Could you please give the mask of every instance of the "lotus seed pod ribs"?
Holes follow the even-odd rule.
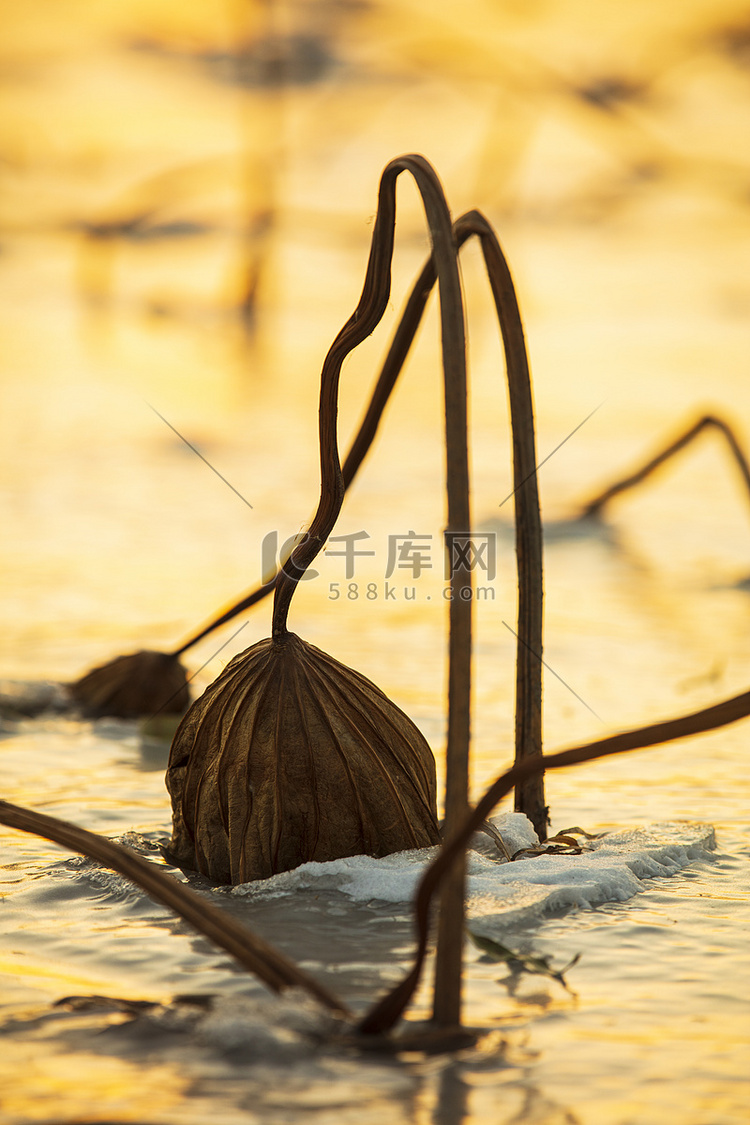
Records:
[[[216,883],[236,883],[265,878],[311,860],[324,861],[359,854],[378,856],[439,843],[434,757],[426,741],[412,721],[370,681],[290,632],[281,638],[263,640],[233,660],[221,676],[192,707],[175,734],[166,778],[175,814],[170,852],[179,865],[198,870]]]

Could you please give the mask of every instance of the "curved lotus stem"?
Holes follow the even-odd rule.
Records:
[[[533,398],[523,328],[512,278],[494,230],[479,212],[473,211],[464,216],[459,225],[462,232],[479,236],[503,338],[506,360],[513,452],[518,599],[517,628],[515,739],[515,762],[542,754],[543,561],[542,556],[542,534],[538,492]],[[536,770],[516,786],[515,807],[526,814],[541,838],[545,836],[548,821],[542,773]]]
[[[750,465],[732,428],[722,419],[713,415],[705,415],[676,438],[634,472],[610,485],[582,506],[579,518],[597,516],[610,500],[621,493],[635,486],[651,475],[656,469],[689,444],[706,429],[714,429],[725,438],[750,497]]]
[[[409,170],[423,196],[441,294],[441,317],[447,412],[460,421],[466,417],[465,335],[460,283],[450,214],[437,174],[422,156],[410,155],[391,160],[382,173],[379,189],[378,206],[364,286],[357,308],[336,337],[325,359],[321,375],[320,414],[321,499],[308,531],[277,576],[272,634],[280,637],[286,630],[286,615],[298,580],[322,548],[340,512],[345,489],[338,451],[336,428],[339,377],[344,358],[375,329],[385,311],[390,294],[390,273],[395,231],[395,191],[398,175]],[[448,440],[448,520],[463,532],[468,531],[468,460],[450,436]]]

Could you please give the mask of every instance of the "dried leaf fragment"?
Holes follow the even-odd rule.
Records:
[[[558,981],[569,991],[571,991],[563,975],[580,961],[580,953],[576,954],[562,969],[555,969],[552,965],[550,956],[546,955],[513,951],[495,939],[486,936],[467,929],[468,936],[485,957],[494,961],[506,963],[511,973],[517,975],[523,972],[548,976]]]

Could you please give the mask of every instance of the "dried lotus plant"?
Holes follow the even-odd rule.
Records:
[[[438,844],[435,768],[432,752],[414,723],[369,680],[290,632],[261,641],[234,659],[189,711],[175,735],[166,778],[173,805],[172,857],[179,865],[199,870],[216,883],[238,883],[265,878],[311,860],[322,861],[360,854],[381,855]]]
[[[166,779],[173,803],[172,856],[220,882],[262,877],[304,862],[363,852],[376,855],[436,841],[432,755],[409,720],[395,709],[385,759],[361,735],[375,689],[368,681],[369,701],[354,696],[354,674],[287,632],[286,617],[295,586],[331,532],[347,487],[366,453],[414,337],[432,287],[439,282],[446,412],[448,532],[470,533],[464,321],[457,258],[460,245],[476,235],[483,250],[505,347],[512,428],[518,574],[517,759],[541,755],[542,564],[532,396],[522,325],[511,277],[491,226],[477,211],[465,215],[453,226],[437,176],[422,157],[406,157],[392,162],[383,174],[368,271],[359,306],[330,349],[320,381],[321,501],[310,530],[271,584],[249,596],[256,601],[273,585],[276,592],[272,637],[239,656],[190,711],[175,736]],[[341,473],[336,440],[336,404],[339,373],[344,356],[374,328],[388,300],[395,214],[394,182],[402,170],[410,170],[422,194],[434,249],[411,293],[366,414]],[[467,569],[457,568],[451,575],[446,799],[446,835],[451,838],[468,810],[468,770],[471,639],[471,579]],[[445,1025],[460,1021],[465,864],[455,861],[443,881],[436,979],[435,1019]],[[542,832],[547,822],[541,770],[530,770],[519,793],[520,805]],[[381,792],[377,807],[364,801],[361,788],[387,768],[396,779],[410,776],[396,803],[390,782]],[[393,765],[394,738],[408,748]],[[379,706],[393,707],[377,692]]]
[[[239,655],[187,713],[173,739],[166,779],[174,813],[170,853],[181,865],[197,869],[218,883],[263,878],[314,859],[320,861],[363,853],[378,855],[439,843],[435,769],[431,749],[413,723],[370,682],[287,630],[287,616],[296,585],[331,533],[346,491],[338,453],[336,426],[339,374],[345,356],[374,330],[388,304],[395,225],[395,188],[397,176],[406,169],[414,176],[425,203],[440,287],[447,418],[449,530],[465,532],[469,529],[465,351],[462,301],[450,215],[436,174],[422,157],[405,157],[389,163],[381,179],[377,215],[363,291],[357,308],[334,341],[322,368],[320,402],[321,499],[313,523],[276,578],[272,636]],[[458,571],[451,611],[448,758],[459,765],[454,804],[462,817],[467,806],[470,635],[471,607],[460,594],[471,578]]]

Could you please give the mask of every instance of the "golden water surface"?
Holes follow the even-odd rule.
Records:
[[[550,749],[692,710],[748,688],[750,497],[718,436],[706,434],[646,488],[614,505],[605,535],[573,534],[564,522],[589,495],[708,411],[750,439],[750,7],[727,0],[687,0],[681,4],[414,0],[236,0],[222,4],[7,1],[2,6],[0,133],[0,678],[65,680],[118,653],[144,647],[170,648],[261,577],[268,534],[282,542],[306,524],[317,502],[317,393],[322,356],[359,299],[382,166],[399,153],[422,152],[436,167],[455,215],[478,206],[497,227],[518,288],[532,358],[546,549],[545,740]],[[539,1018],[528,1047],[541,1054],[537,1090],[484,1088],[481,1058],[455,1088],[434,1074],[406,1093],[365,1084],[341,1062],[340,1083],[309,1083],[294,1105],[326,1119],[476,1122],[482,1121],[739,1123],[749,1092],[739,1061],[748,1044],[748,1017],[726,1000],[749,982],[740,929],[722,947],[729,986],[719,968],[686,1022],[678,976],[663,987],[647,966],[665,921],[653,904],[633,908],[634,958],[622,975],[597,936],[579,1019]],[[374,448],[341,514],[336,534],[368,534],[351,579],[340,555],[320,556],[317,577],[296,593],[290,626],[378,682],[423,727],[440,758],[444,719],[445,600],[437,546],[445,520],[438,327],[432,307]],[[498,572],[489,597],[477,603],[473,778],[476,791],[509,759],[512,731],[515,591],[509,442],[502,356],[477,250],[462,255],[469,332],[474,520],[497,537]],[[633,824],[675,818],[711,820],[733,856],[744,856],[735,898],[747,906],[747,727],[557,776],[547,782],[554,826]],[[11,1064],[28,1079],[5,1095],[8,1121],[50,1121],[54,1104],[123,1121],[201,1121],[223,1103],[167,1061],[137,1072],[127,1057],[60,1054],[24,1041]],[[121,793],[117,768],[86,727],[19,734],[6,781],[9,797],[113,833],[130,828],[136,800],[139,830],[165,829],[170,817],[160,775],[143,773],[141,793]],[[429,246],[417,192],[400,185],[393,293],[385,324],[343,367],[340,410],[342,444],[356,427],[400,306]],[[117,992],[105,963],[96,972],[11,959],[4,979],[26,997],[25,972],[45,1001],[70,991]],[[187,661],[200,687],[232,656],[269,631],[267,603],[192,649]],[[431,566],[420,576],[386,574],[390,538],[412,533],[432,545]],[[686,963],[687,978],[730,924],[709,888],[712,916]],[[480,969],[468,991],[479,1019],[490,1009]],[[76,805],[77,768],[87,771],[86,799]],[[238,1099],[219,1121],[249,1120]],[[581,934],[608,926],[606,915],[581,921]]]

